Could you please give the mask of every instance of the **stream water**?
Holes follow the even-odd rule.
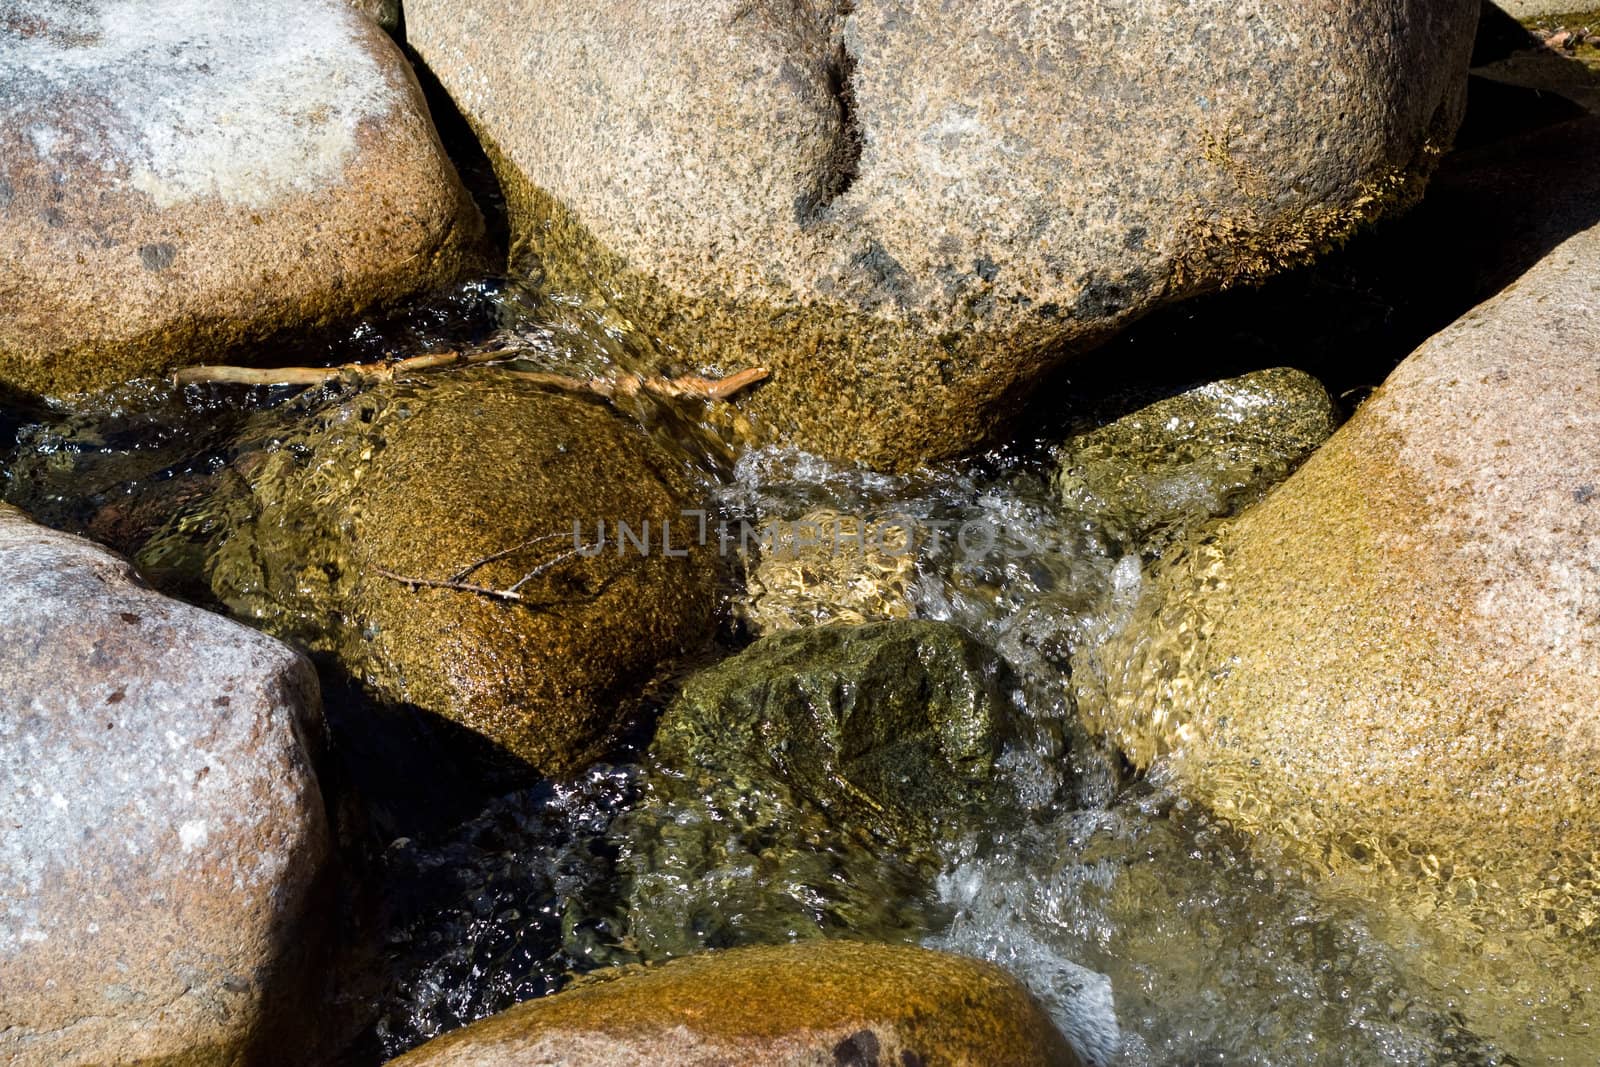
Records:
[[[1191,383],[1197,362],[1212,379],[1263,367],[1296,366],[1321,378],[1346,414],[1418,340],[1475,302],[1473,288],[1439,277],[1429,299],[1414,299],[1415,220],[1259,292],[1227,294],[1151,318],[1073,374],[1050,385],[1007,447],[893,478],[777,448],[736,452],[722,431],[667,405],[634,409],[729,516],[759,522],[825,511],[871,523],[894,518],[922,529],[1026,531],[1029,548],[926,538],[893,589],[904,614],[958,623],[1009,663],[1029,729],[1003,760],[1007,802],[939,843],[939,874],[927,884],[886,871],[864,847],[842,845],[815,880],[838,890],[815,905],[829,935],[908,940],[997,961],[1031,987],[1091,1064],[1509,1064],[1517,1061],[1469,1028],[1453,991],[1427,985],[1391,940],[1374,936],[1364,912],[1277,867],[1154,780],[1139,778],[1077,725],[1074,693],[1095,679],[1071,674],[1076,653],[1102,642],[1125,618],[1153,563],[1197,531],[1167,528],[1158,537],[1129,537],[1126,517],[1064,504],[1049,482],[1055,444]],[[359,692],[330,670],[325,688],[348,865],[381,903],[359,934],[376,954],[359,1009],[371,1021],[346,1062],[367,1065],[520,1000],[557,991],[584,970],[690,950],[787,936],[785,921],[718,914],[750,903],[717,895],[749,874],[737,854],[707,861],[676,854],[660,826],[679,817],[649,789],[648,726],[572,782],[494,782],[430,773],[430,756],[401,735],[374,732]],[[139,382],[70,415],[0,397],[0,494],[51,525],[89,535],[141,560],[181,557],[183,546],[150,542],[178,514],[202,529],[218,471],[278,439],[288,419],[349,386],[297,391]],[[586,294],[551,294],[489,278],[330,338],[254,354],[261,365],[346,363],[494,342],[515,344],[529,366],[587,376],[646,366],[648,346]],[[728,655],[750,638],[736,611],[728,612],[714,654]],[[175,592],[207,603],[205,587],[174,565],[162,581]],[[648,875],[660,914],[641,915],[628,887]],[[858,893],[895,896],[857,923],[848,902]],[[670,937],[659,937],[659,915],[678,916]],[[1117,370],[1139,367],[1137,390]]]
[[[1421,986],[1351,911],[1256,859],[1244,844],[1153,782],[1138,780],[1076,725],[1072,654],[1103,639],[1128,610],[1150,564],[1182,531],[1136,543],[1104,514],[1065,506],[1049,485],[1051,442],[1182,384],[1155,372],[1134,396],[1082,378],[1055,390],[1065,416],[1041,415],[1006,449],[898,478],[835,466],[805,454],[767,447],[734,457],[715,436],[663,411],[643,414],[730,516],[763,522],[824,509],[872,522],[894,517],[919,529],[1027,531],[1028,547],[923,537],[897,590],[909,615],[956,622],[998,651],[1011,666],[1031,730],[1004,761],[1011,802],[941,843],[941,871],[931,886],[895,882],[864,855],[831,856],[828,877],[902,898],[856,926],[847,907],[829,911],[832,935],[911,940],[1000,962],[1035,990],[1082,1053],[1094,1064],[1512,1063],[1464,1026],[1447,991]],[[384,903],[375,1020],[348,1060],[370,1064],[470,1020],[560,988],[577,972],[676,952],[786,936],[782,922],[717,922],[718,886],[739,880],[738,857],[722,857],[723,871],[672,853],[671,838],[641,840],[675,813],[653,808],[637,743],[572,782],[523,784],[497,797],[430,792],[414,774],[427,762],[394,738],[372,736],[357,695],[330,676],[327,697],[343,777],[364,800],[351,850]],[[152,558],[148,536],[175,513],[203,515],[215,472],[273,437],[276,418],[320,401],[316,391],[172,387],[142,382],[74,415],[10,409],[18,446],[6,467],[5,496],[46,521]],[[514,340],[536,366],[590,374],[637,364],[636,342],[583,304],[486,281],[312,349],[274,353],[265,362],[345,361],[495,340]],[[664,948],[641,933],[656,917],[638,915],[625,890],[649,851],[654,894],[694,900]],[[1123,342],[1151,347],[1215,326],[1185,314]],[[720,640],[725,654],[746,638],[731,621]],[[1286,361],[1247,351],[1240,364]],[[1335,384],[1358,394],[1360,370]],[[202,587],[175,587],[204,601]]]

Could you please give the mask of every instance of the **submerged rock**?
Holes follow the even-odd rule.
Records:
[[[891,521],[877,521],[824,508],[811,511],[792,521],[771,521],[769,543],[747,557],[744,589],[735,604],[739,617],[758,635],[817,625],[852,624],[909,618],[912,610],[911,586],[916,576],[912,531]]]
[[[7,5],[0,27],[0,261],[0,379],[39,393],[63,395],[210,359],[282,331],[315,327],[450,281],[464,268],[482,232],[481,220],[441,148],[417,83],[396,44],[342,0],[270,0],[242,13],[221,0],[97,0],[79,5],[25,0]]]
[[[593,400],[557,393],[490,371],[444,375],[423,383],[387,383],[313,411],[286,433],[269,434],[266,450],[246,453],[230,470],[231,487],[151,543],[139,557],[154,572],[178,573],[191,566],[198,545],[209,590],[238,615],[332,658],[387,702],[413,706],[457,724],[544,773],[566,773],[584,764],[624,724],[626,702],[663,662],[698,643],[709,631],[714,605],[714,564],[694,537],[686,474],[644,432]],[[617,535],[619,521],[649,541],[645,551]]]
[[[1243,8],[1224,0],[1177,4],[860,3],[482,3],[477,0],[413,0],[406,6],[408,38],[485,142],[509,199],[515,239],[549,289],[610,294],[619,322],[664,342],[663,358],[702,368],[761,362],[774,376],[740,404],[770,433],[823,453],[896,468],[959,452],[987,437],[1042,372],[1160,304],[1305,262],[1367,220],[1414,199],[1459,122],[1478,0],[1355,0],[1335,5],[1273,0]]]
[[[1092,717],[1141,766],[1163,756],[1178,784],[1232,822],[1335,879],[1342,892],[1370,885],[1445,945],[1426,959],[1434,981],[1461,992],[1468,1021],[1517,1055],[1592,1048],[1593,1033],[1566,1007],[1595,981],[1600,885],[1594,846],[1600,831],[1600,515],[1600,307],[1594,281],[1600,263],[1600,227],[1562,242],[1517,282],[1420,347],[1342,430],[1272,496],[1167,568],[1125,639],[1098,655],[1108,692]]]
[[[834,942],[703,954],[655,968],[621,968],[616,975],[596,976],[557,996],[533,1000],[439,1038],[391,1062],[400,1067],[467,1065],[487,1067],[550,1061],[581,1067],[627,1062],[672,1065],[739,1063],[786,1065],[950,1064],[1073,1067],[1079,1062],[1038,1004],[1017,981],[992,965],[917,948]]]
[[[1236,514],[1282,480],[1335,431],[1338,417],[1323,385],[1303,372],[1280,367],[1208,384],[1153,403],[1099,428],[1072,437],[1060,448],[1054,486],[1066,507],[1088,513],[1128,550],[1148,549],[1152,541],[1178,536],[1200,521]]]
[[[1014,736],[1017,713],[1010,700],[1008,669],[994,653],[952,624],[928,621],[902,621],[850,627],[817,628],[772,636],[692,678],[659,723],[652,751],[667,766],[748,774],[755,770],[784,780],[810,803],[844,821],[869,828],[886,839],[923,836],[940,813],[954,812],[984,795],[1005,741]]]
[[[843,933],[884,939],[917,933],[927,921],[926,885],[935,866],[934,831],[1000,794],[996,763],[1018,724],[1004,662],[958,628],[941,622],[905,621],[799,630],[762,639],[741,654],[692,677],[662,719],[650,754],[654,768],[641,803],[612,829],[627,880],[625,923],[643,958],[654,959],[716,947]]]
[[[316,675],[304,658],[263,634],[149,591],[123,561],[84,541],[35,526],[16,510],[0,505],[0,868],[0,1057],[13,1064],[164,1062],[204,1065],[305,1058],[318,1037],[323,971],[319,886],[329,854],[329,828],[314,766],[322,728]]]

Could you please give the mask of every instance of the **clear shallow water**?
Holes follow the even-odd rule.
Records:
[[[937,874],[926,886],[901,885],[894,923],[854,930],[844,909],[816,909],[829,934],[905,938],[998,961],[1031,986],[1091,1063],[1139,1065],[1226,1064],[1509,1063],[1462,1024],[1447,993],[1417,983],[1401,955],[1371,936],[1359,909],[1328,899],[1254,857],[1244,843],[1127,769],[1078,727],[1070,673],[1077,654],[1102,642],[1127,614],[1164,543],[1130,544],[1094,512],[1064,508],[1049,489],[1049,442],[1067,422],[1045,418],[1008,449],[899,478],[840,468],[800,453],[769,448],[735,455],[736,425],[703,423],[697,410],[643,402],[622,411],[648,424],[712,490],[729,520],[793,520],[819,509],[915,530],[913,565],[895,591],[906,614],[956,622],[996,649],[1013,668],[1028,729],[1002,762],[1012,801],[942,841]],[[497,798],[460,797],[425,816],[383,798],[393,740],[363,735],[363,717],[336,681],[328,686],[343,780],[360,784],[368,807],[353,823],[351,857],[382,897],[377,1020],[349,1060],[373,1063],[440,1032],[562,986],[580,971],[693,947],[738,942],[717,909],[716,886],[755,876],[760,865],[725,854],[718,869],[692,869],[679,884],[700,895],[675,939],[643,938],[627,892],[642,869],[641,830],[676,814],[654,807],[638,741],[572,784],[534,784]],[[218,471],[274,438],[274,427],[321,394],[140,384],[76,416],[17,414],[19,447],[6,467],[5,495],[42,518],[133,552],[174,513],[201,516]],[[518,343],[532,365],[582,375],[643,367],[647,348],[597,306],[485,282],[325,344],[260,355],[264,364],[348,362],[496,341]],[[1129,399],[1068,384],[1077,419],[1126,409]],[[843,849],[828,876],[876,892],[881,873]],[[720,639],[725,654],[749,637],[735,620]],[[1160,348],[1157,329],[1128,343]],[[1161,327],[1182,338],[1185,324]]]

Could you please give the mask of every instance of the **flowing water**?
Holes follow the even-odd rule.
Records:
[[[1360,906],[1323,895],[1166,790],[1160,781],[1140,779],[1078,725],[1076,695],[1095,678],[1072,674],[1077,654],[1102,642],[1128,617],[1153,562],[1192,531],[1177,527],[1140,537],[1096,507],[1065,505],[1050,481],[1054,442],[1178,386],[1192,345],[1206,343],[1227,371],[1292,362],[1322,375],[1345,401],[1357,399],[1415,339],[1379,297],[1334,270],[1283,296],[1225,298],[1209,312],[1173,314],[1123,340],[1104,366],[1135,359],[1151,372],[1138,396],[1086,379],[1059,383],[1009,447],[903,476],[876,475],[779,448],[737,449],[738,428],[668,404],[627,408],[675,450],[727,519],[760,525],[822,513],[906,534],[904,563],[858,574],[852,612],[954,621],[999,652],[1011,668],[1027,728],[1002,761],[1006,800],[982,818],[948,829],[932,877],[894,867],[845,837],[782,876],[793,907],[762,917],[763,897],[744,894],[761,867],[735,843],[710,857],[683,852],[682,820],[644,754],[647,732],[574,781],[522,783],[498,796],[437,796],[411,776],[428,765],[400,739],[371,737],[359,696],[331,672],[326,681],[339,780],[358,798],[345,833],[349,862],[383,899],[369,1028],[348,1059],[368,1064],[520,1000],[555,992],[584,970],[707,947],[818,934],[910,940],[999,962],[1035,990],[1087,1061],[1097,1064],[1492,1064],[1516,1062],[1469,1029],[1450,990],[1432,988],[1410,971],[1405,953],[1374,936]],[[206,510],[220,475],[253,451],[274,447],[295,415],[348,392],[348,382],[306,391],[136,383],[71,416],[0,401],[0,429],[18,441],[4,472],[3,495],[48,523],[91,535],[143,560],[181,558],[188,547],[160,540],[180,528],[202,548],[222,519]],[[594,302],[486,280],[318,345],[257,354],[265,365],[366,360],[492,343],[515,345],[527,366],[585,376],[644,366],[647,346]],[[763,605],[729,611],[716,654],[737,649]],[[205,586],[173,565],[164,582],[204,603]],[[1375,355],[1329,374],[1330,355],[1353,344]],[[1304,343],[1304,315],[1339,324]]]

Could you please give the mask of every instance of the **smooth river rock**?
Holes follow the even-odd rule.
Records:
[[[0,380],[47,395],[67,395],[192,363],[217,362],[232,351],[276,334],[322,326],[453,280],[472,257],[483,224],[442,149],[410,66],[388,35],[342,0],[271,0],[242,9],[222,0],[97,0],[81,4],[19,0],[0,10],[0,263]]]
[[[1413,201],[1453,135],[1461,113],[1478,0],[1387,0],[1154,3],[880,0],[799,4],[766,2],[412,0],[406,8],[408,38],[485,143],[508,196],[518,263],[555,291],[608,294],[618,327],[658,341],[662,361],[703,369],[769,365],[773,377],[739,402],[766,433],[832,455],[894,468],[957,453],[988,437],[1041,374],[1160,304],[1303,263],[1368,220]]]
[[[239,616],[328,657],[387,703],[410,706],[489,742],[491,764],[504,755],[549,775],[580,769],[625,725],[628,702],[664,661],[694,648],[711,630],[715,593],[714,560],[698,540],[689,477],[681,465],[634,423],[594,398],[556,392],[493,370],[381,385],[285,415],[269,411],[214,496],[145,546],[136,558],[159,580],[199,568],[212,594]]]
[[[390,1062],[400,1067],[510,1067],[545,1062],[577,1067],[645,1063],[667,1067],[761,1064],[777,1067],[866,1067],[870,1065],[973,1067],[1076,1067],[1079,1061],[1039,1005],[1017,981],[990,964],[913,947],[830,942],[701,954],[654,968],[622,968],[550,997],[530,1001],[436,1039]]]
[[[297,1060],[316,1039],[320,881],[329,855],[329,829],[313,762],[320,748],[321,718],[317,678],[305,658],[266,635],[151,592],[123,561],[87,542],[38,527],[17,510],[0,505],[0,977],[0,1058],[17,1065],[133,1063],[218,1064],[264,1063],[267,1049]]]
[[[1141,767],[1161,758],[1180,786],[1232,822],[1347,889],[1377,883],[1426,934],[1467,948],[1427,957],[1436,977],[1467,989],[1468,1021],[1515,1051],[1594,1048],[1587,1021],[1566,1006],[1600,972],[1592,945],[1600,925],[1600,805],[1600,426],[1600,226],[1561,242],[1520,279],[1416,350],[1338,434],[1266,500],[1168,567],[1123,642],[1101,651],[1096,672],[1106,676],[1106,701],[1082,705]]]

